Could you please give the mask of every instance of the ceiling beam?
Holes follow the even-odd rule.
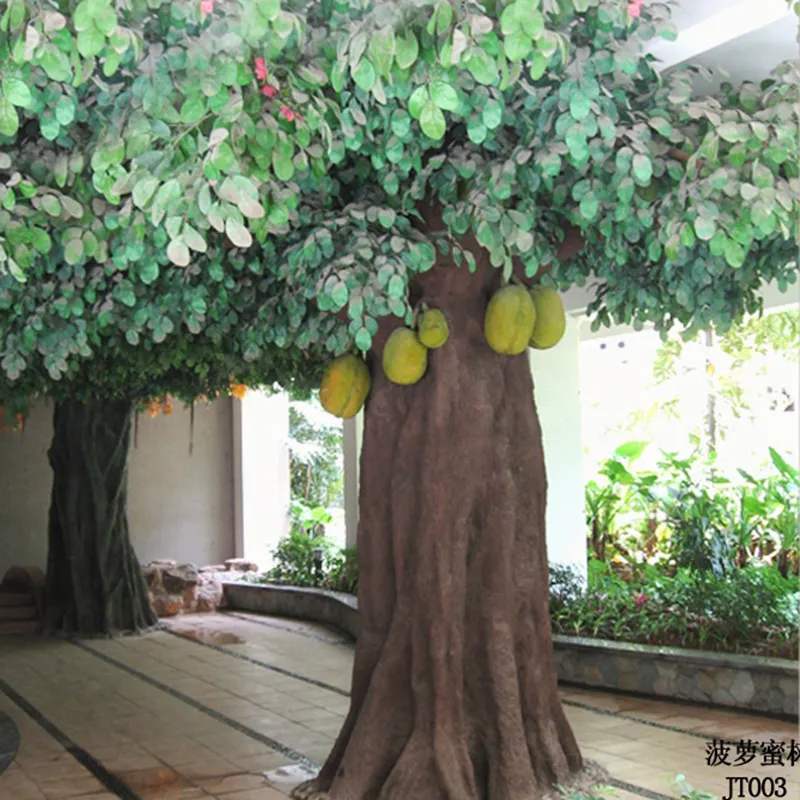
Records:
[[[797,18],[785,0],[741,0],[697,23],[679,31],[677,40],[673,42],[662,40],[650,43],[648,51],[660,60],[660,68],[664,70],[681,63],[689,61],[719,46],[785,18],[788,24],[797,24]]]

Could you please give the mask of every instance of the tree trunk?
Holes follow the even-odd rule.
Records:
[[[499,272],[483,262],[476,274],[441,263],[411,287],[418,299],[445,311],[451,338],[442,348],[430,352],[427,374],[415,387],[391,385],[380,367],[382,347],[389,330],[380,330],[371,355],[373,383],[366,411],[362,456],[358,542],[360,627],[355,656],[350,710],[334,748],[317,779],[297,788],[294,797],[350,800],[535,800],[582,768],[582,758],[560,702],[552,654],[545,528],[546,479],[540,427],[535,409],[528,354],[506,358],[488,347],[482,329],[487,299],[498,286]]]
[[[127,499],[127,463],[131,437],[132,402],[94,400],[87,403],[69,401],[56,404],[53,421],[53,441],[48,454],[53,473],[49,526],[49,547],[46,589],[47,627],[53,630],[84,635],[103,635],[144,630],[157,622],[149,603],[147,588],[129,537],[126,509]]]

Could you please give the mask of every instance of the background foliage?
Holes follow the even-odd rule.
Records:
[[[800,562],[798,539],[798,513],[800,501],[800,478],[797,468],[790,464],[773,448],[769,448],[771,471],[757,477],[744,470],[739,470],[739,483],[714,473],[714,459],[705,459],[696,440],[698,448],[692,457],[682,458],[673,453],[662,453],[656,471],[636,471],[632,463],[647,444],[642,442],[625,443],[601,468],[599,481],[589,481],[586,488],[586,505],[590,555],[624,575],[630,575],[634,565],[646,563],[656,565],[669,572],[688,567],[722,576],[749,565],[772,565],[784,576],[797,573]]]

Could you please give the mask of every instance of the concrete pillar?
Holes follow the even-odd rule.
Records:
[[[363,431],[364,415],[362,410],[354,418],[344,421],[343,426],[345,520],[346,534],[346,547],[351,548],[356,545],[359,510],[359,481],[360,459]]]
[[[580,331],[578,319],[568,314],[566,332],[561,342],[553,349],[542,351],[530,350],[530,361],[534,384],[534,394],[542,430],[548,486],[546,523],[549,564],[570,565],[585,577],[587,569],[587,550],[584,503],[584,480],[582,472],[581,400],[580,395]]]
[[[290,476],[289,447],[289,399],[287,394],[248,391],[242,400],[234,399],[233,427],[234,449],[234,509],[236,556],[256,562],[262,570],[272,565],[272,553],[280,538],[289,534]]]

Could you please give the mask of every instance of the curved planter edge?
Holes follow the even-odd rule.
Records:
[[[553,635],[554,655],[559,681],[577,686],[626,692],[672,700],[687,701],[728,708],[735,708],[797,719],[799,686],[797,662],[751,656],[674,648],[561,635]],[[358,632],[358,602],[355,596],[321,589],[269,584],[236,582],[223,584],[226,608],[316,621],[334,626],[355,639]]]

